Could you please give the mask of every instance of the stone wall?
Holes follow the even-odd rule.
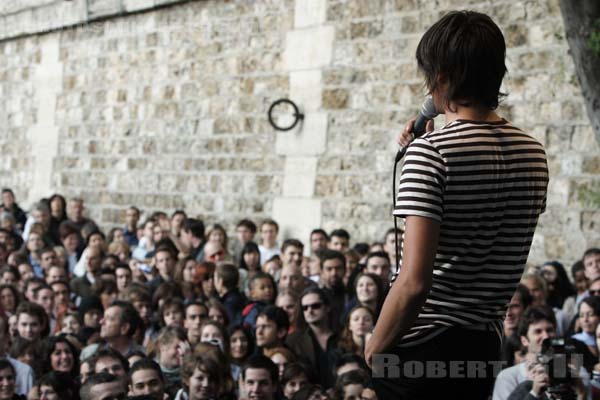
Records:
[[[319,225],[328,230],[343,226],[353,233],[353,240],[377,241],[390,226],[392,160],[395,152],[394,137],[423,100],[423,88],[413,55],[419,39],[428,26],[448,10],[468,8],[488,13],[501,25],[508,43],[508,73],[504,88],[509,94],[501,109],[503,116],[531,132],[546,145],[550,163],[551,183],[547,212],[542,218],[530,259],[533,263],[555,258],[571,264],[588,246],[600,244],[598,201],[600,165],[599,148],[587,119],[556,0],[515,1],[399,0],[258,0],[177,2],[137,0],[91,1],[92,11],[81,12],[81,1],[41,1],[28,0],[9,10],[0,8],[2,22],[18,18],[24,28],[0,31],[0,145],[2,150],[0,184],[13,187],[26,205],[53,192],[83,196],[92,217],[108,228],[122,219],[124,208],[133,203],[148,211],[184,208],[192,214],[230,225],[245,216],[258,220],[271,215],[282,223],[284,234],[307,240],[308,230]],[[289,97],[300,105],[306,117],[299,129],[278,133],[267,123],[266,110],[279,97]],[[62,29],[23,21],[40,21],[61,7],[75,10]]]

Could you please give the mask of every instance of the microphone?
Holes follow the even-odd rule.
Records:
[[[425,133],[426,125],[428,121],[436,117],[439,113],[435,106],[431,95],[428,95],[425,100],[417,117],[413,126],[412,134],[413,134],[415,138],[419,137]],[[406,148],[401,148],[398,152],[396,156],[395,163],[397,163],[401,160],[404,155]]]

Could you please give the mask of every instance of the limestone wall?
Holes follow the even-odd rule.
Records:
[[[328,230],[343,226],[354,234],[353,240],[378,240],[391,224],[391,173],[395,135],[422,102],[423,90],[413,53],[422,33],[447,10],[470,8],[488,13],[501,25],[508,43],[508,74],[504,88],[510,94],[500,109],[503,115],[539,138],[546,146],[550,161],[551,183],[547,213],[543,216],[530,259],[533,263],[555,258],[571,264],[587,247],[600,244],[600,213],[597,209],[600,166],[599,148],[586,116],[573,64],[569,55],[557,1],[289,0],[202,1],[92,0],[84,8],[85,1],[29,0],[0,6],[0,96],[0,185],[13,187],[24,204],[54,192],[83,196],[92,216],[107,227],[117,224],[129,203],[150,211],[183,208],[210,221],[220,221],[230,226],[244,216],[259,220],[270,215],[282,223],[285,235],[307,240],[308,230],[319,225]],[[299,103],[306,117],[301,127],[289,132],[276,132],[269,126],[265,111],[279,97],[288,97]],[[68,8],[71,12],[60,30],[53,15]]]

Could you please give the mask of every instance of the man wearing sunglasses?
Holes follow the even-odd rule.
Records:
[[[332,387],[335,381],[332,372],[335,361],[335,351],[338,338],[332,329],[329,317],[331,309],[330,301],[325,291],[319,288],[309,288],[304,291],[300,300],[302,313],[301,319],[305,324],[306,328],[296,332],[289,337],[286,343],[288,346],[298,357],[303,358],[310,364],[312,370],[318,378],[319,382],[324,388],[328,388]]]

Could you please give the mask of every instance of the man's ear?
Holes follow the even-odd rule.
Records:
[[[120,326],[120,332],[122,336],[127,336],[130,328],[130,324],[128,321]]]
[[[526,336],[520,336],[520,340],[523,347],[528,348],[529,344],[529,341]]]

